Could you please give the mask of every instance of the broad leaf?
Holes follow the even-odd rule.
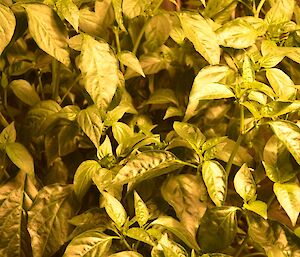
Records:
[[[256,185],[252,174],[250,170],[245,163],[239,170],[236,174],[234,178],[234,186],[237,193],[243,198],[245,202],[247,202],[255,198],[256,194]]]
[[[136,252],[132,251],[121,251],[123,252],[119,252],[108,256],[109,257],[143,257],[142,255]]]
[[[110,48],[108,44],[103,42],[99,42],[87,35],[84,35],[82,47],[81,57],[79,67],[82,73],[84,80],[85,88],[100,111],[105,111],[112,99],[119,83],[118,69],[118,65],[115,56],[111,53]]]
[[[9,85],[13,92],[21,101],[30,106],[34,106],[36,104],[40,101],[40,97],[39,96],[36,92],[34,88],[25,80],[20,79],[18,80],[13,80]]]
[[[36,42],[39,47],[44,51],[55,58],[66,66],[70,66],[70,61],[67,42],[67,32],[63,24],[57,15],[49,6],[41,4],[35,3],[37,4],[24,4],[22,5],[25,9],[27,13],[28,17],[29,32]]]
[[[151,225],[160,225],[164,227],[175,235],[180,239],[188,246],[193,249],[198,250],[199,250],[199,247],[193,235],[187,230],[182,226],[182,224],[173,218],[168,216],[162,216],[152,222]]]
[[[83,200],[82,199],[88,190],[92,183],[92,180],[93,176],[97,174],[101,169],[101,167],[99,163],[93,160],[89,160],[82,162],[78,168],[77,169],[74,176],[74,191],[79,200]]]
[[[220,60],[220,49],[217,37],[210,25],[200,14],[196,13],[187,13],[181,12],[179,15],[180,21],[185,35],[193,44],[196,50],[212,65],[219,64]]]
[[[225,170],[221,164],[216,161],[206,161],[203,163],[202,170],[202,174],[204,182],[207,188],[208,193],[213,202],[218,206],[222,206],[224,204],[227,191],[227,175]]]
[[[142,199],[135,190],[134,192],[134,201],[135,215],[138,223],[140,227],[142,227],[146,224],[149,219],[149,213],[148,209],[146,205]]]
[[[188,105],[186,111],[185,118],[186,120],[190,118],[196,114],[196,110],[198,106],[200,100],[208,99],[221,98],[232,97],[234,96],[230,89],[229,89],[224,85],[217,83],[225,77],[228,71],[228,68],[224,66],[209,66],[202,69],[198,74],[195,79],[189,96],[189,100]]]
[[[295,1],[293,0],[279,0],[275,2],[271,8],[266,14],[265,16],[265,20],[268,24],[273,25],[278,24],[282,24],[291,20],[293,14],[295,3]]]
[[[7,154],[10,159],[19,169],[23,170],[29,174],[30,176],[34,177],[34,164],[33,159],[31,155],[25,147],[21,144],[16,142],[12,142],[12,143],[7,144],[5,149]]]
[[[296,223],[299,215],[300,209],[300,187],[298,184],[290,183],[286,183],[282,184],[278,183],[274,183],[274,192],[280,204],[286,212],[288,215],[294,227]]]
[[[107,254],[111,246],[112,240],[114,237],[107,235],[95,229],[96,230],[89,230],[79,235],[72,240],[68,246],[63,256],[64,257],[91,257],[95,256],[99,257],[103,257],[107,256]]]
[[[73,194],[73,190],[72,186],[55,184],[55,185],[46,186],[41,190],[39,192],[28,214],[28,228],[32,241],[33,257],[51,257],[65,242],[72,228],[68,222],[69,219],[74,216],[78,204],[72,196]]]
[[[16,19],[13,12],[12,12],[10,8],[2,4],[0,4],[0,18],[1,22],[0,27],[0,56],[7,45],[8,45],[11,40],[13,36],[16,25]]]
[[[246,209],[254,212],[261,216],[265,219],[267,219],[267,204],[264,202],[258,200],[247,203],[244,203],[243,206]]]
[[[5,147],[6,144],[12,143],[16,141],[16,132],[14,122],[13,122],[10,124],[1,131],[0,136],[0,148]]]
[[[232,207],[215,207],[207,210],[203,217],[199,228],[197,234],[197,238],[201,248],[206,251],[213,252],[219,251],[224,249],[230,245],[233,241],[237,231],[237,221],[236,212],[239,208],[231,206]]]
[[[79,10],[72,0],[59,0],[56,2],[56,6],[58,10],[58,14],[60,15],[70,23],[74,29],[78,32],[79,22]]]
[[[300,128],[295,124],[290,122],[284,121],[274,121],[269,123],[276,136],[281,140],[298,163],[300,166]]]
[[[109,216],[115,223],[120,229],[124,224],[126,222],[127,216],[126,212],[124,208],[120,202],[114,197],[108,193],[104,192],[101,192],[104,198],[104,206],[106,211]]]
[[[144,77],[145,77],[145,75],[142,69],[141,64],[140,64],[138,59],[137,58],[132,52],[128,51],[123,51],[119,53],[117,55],[120,62],[124,65],[130,68],[134,71],[138,73]]]
[[[96,107],[95,106],[91,106],[81,111],[80,111],[77,117],[77,120],[81,128],[84,132],[90,139],[92,141],[96,148],[98,148],[100,144],[100,139],[104,125],[103,125],[100,113]]]
[[[142,228],[137,228],[133,227],[135,228],[130,228],[130,229],[126,231],[126,236],[127,236],[136,240],[139,241],[143,242],[149,245],[153,246],[155,245],[153,241],[147,232]]]
[[[118,173],[114,179],[114,183],[121,184],[125,184],[129,182],[137,183],[142,181],[148,179],[165,174],[180,168],[183,166],[176,158],[171,152],[165,151],[147,151],[139,154],[127,162],[124,167],[120,169]]]
[[[161,192],[164,199],[173,207],[175,211],[177,216],[189,231],[190,231],[194,236],[199,225],[200,221],[206,210],[207,204],[207,194],[205,186],[201,178],[197,176],[190,174],[182,174],[168,178],[163,184],[161,188]]]
[[[123,12],[128,18],[132,18],[131,19],[140,15],[143,13],[146,7],[147,3],[147,1],[143,0],[123,0],[122,6]]]
[[[208,0],[204,11],[204,15],[211,18],[216,22],[220,24],[224,23],[226,21],[230,20],[232,16],[232,13],[235,9],[237,4],[237,0]]]

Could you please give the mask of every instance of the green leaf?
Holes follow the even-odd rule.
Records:
[[[266,117],[276,117],[293,112],[300,110],[300,102],[299,100],[295,100],[291,102],[283,101],[274,101],[270,102],[261,109],[262,114]]]
[[[1,131],[0,136],[0,148],[5,147],[6,144],[13,143],[16,141],[16,132],[14,122],[12,122]],[[2,145],[4,146],[1,146]]]
[[[175,94],[173,90],[168,88],[160,88],[162,89],[158,89],[153,92],[147,101],[147,104],[167,104],[171,103],[176,105],[177,107],[178,105],[178,101]]]
[[[215,207],[207,210],[203,217],[199,228],[197,234],[197,238],[201,248],[205,251],[211,252],[215,252],[227,248],[233,241],[235,237],[237,230],[237,221],[236,212],[239,208],[231,206],[229,207]]]
[[[164,234],[160,239],[158,242],[161,247],[163,248],[164,256],[167,257],[187,257],[188,255],[185,249],[180,245],[174,242],[169,239],[167,234]]]
[[[169,106],[166,111],[164,118],[163,118],[164,120],[169,118],[178,116],[180,117],[184,115],[184,111],[185,111],[184,109],[179,107]]]
[[[81,57],[79,67],[82,73],[84,80],[85,88],[89,94],[96,105],[102,112],[106,110],[112,99],[119,83],[118,68],[118,64],[115,56],[111,53],[110,48],[108,44],[104,42],[99,42],[87,35],[84,35],[82,47]]]
[[[124,65],[130,68],[134,71],[138,73],[144,77],[145,77],[145,75],[143,71],[140,63],[136,56],[131,52],[129,51],[123,51],[119,53],[117,55],[120,62]]]
[[[246,83],[250,83],[255,81],[255,73],[252,62],[248,55],[245,55],[243,65],[243,70],[242,74],[243,82]]]
[[[25,8],[28,18],[29,31],[31,35],[39,47],[44,51],[68,67],[70,64],[70,59],[68,50],[67,39],[67,32],[62,22],[57,15],[49,6],[41,4],[35,3],[37,4],[25,4],[21,5]]]
[[[179,15],[180,21],[185,35],[193,44],[195,48],[208,62],[208,63],[212,65],[219,64],[220,60],[220,48],[218,43],[218,39],[215,33],[208,22],[199,14],[195,13],[180,12]]]
[[[30,106],[33,106],[39,102],[40,102],[40,98],[33,87],[25,80],[21,79],[17,80],[13,80],[9,85],[13,92],[21,101]]]
[[[224,204],[227,190],[227,175],[225,170],[221,164],[216,161],[206,161],[203,163],[202,170],[202,174],[204,182],[207,188],[208,193],[211,199],[216,205],[217,206],[221,206]]]
[[[266,14],[265,16],[265,20],[268,24],[273,25],[282,23],[290,21],[292,18],[293,13],[294,11],[295,1],[293,0],[279,0],[275,2],[271,8]]]
[[[290,122],[284,121],[273,121],[269,123],[273,131],[278,138],[282,141],[289,151],[293,156],[299,165],[300,165],[300,128],[295,124]]]
[[[127,17],[131,19],[136,17],[142,14],[144,11],[146,7],[147,3],[147,1],[143,0],[123,0],[122,6],[123,12]]]
[[[12,179],[4,185],[0,186],[0,238],[1,236],[0,248],[1,256],[5,257],[9,257],[13,256],[18,257],[31,257],[32,255],[31,242],[29,234],[26,227],[26,215],[24,203],[24,198],[26,197],[25,186],[26,175],[21,171]]]
[[[268,80],[271,86],[275,92],[279,100],[294,100],[297,91],[294,87],[294,84],[290,77],[281,70],[276,68],[270,68],[272,69],[267,69],[266,74]]]
[[[182,174],[180,175],[172,176],[167,179],[163,184],[161,188],[161,192],[164,199],[175,209],[176,215],[189,231],[191,234],[195,235],[201,219],[204,214],[206,210],[207,204],[207,194],[205,186],[201,178],[197,176],[190,174]]]
[[[142,255],[136,252],[132,251],[121,251],[123,252],[119,252],[108,256],[109,257],[143,257]]]
[[[122,2],[124,1],[120,0],[112,0],[112,3],[115,15],[115,18],[117,22],[119,27],[122,31],[126,31],[126,27],[125,29],[124,25],[122,11]]]
[[[33,257],[51,257],[66,241],[69,234],[72,230],[72,226],[68,222],[69,219],[75,215],[75,212],[78,208],[78,204],[73,197],[73,188],[69,185],[65,185],[53,184],[55,185],[46,186],[41,190],[39,192],[28,214],[28,228],[32,241]]]
[[[142,228],[137,228],[133,227],[135,228],[130,228],[130,229],[126,231],[126,236],[127,236],[136,240],[139,241],[143,242],[149,245],[153,246],[155,245],[153,241],[147,232]]]
[[[83,131],[88,136],[95,146],[97,148],[98,148],[100,144],[100,140],[101,136],[104,126],[102,122],[101,116],[99,111],[98,110],[95,106],[89,106],[89,107],[79,112],[77,118],[78,123]]]
[[[120,169],[113,182],[117,184],[125,184],[129,182],[137,183],[142,181],[148,179],[165,174],[180,168],[184,165],[179,163],[177,159],[171,152],[165,151],[161,151],[155,150],[157,151],[149,151],[143,152],[128,161],[123,168]]]
[[[11,40],[13,36],[16,25],[16,19],[13,12],[12,12],[10,8],[2,4],[0,4],[0,18],[1,22],[0,27],[0,56],[7,45],[8,45]]]
[[[109,216],[120,229],[124,224],[126,222],[127,216],[126,212],[124,208],[120,202],[114,197],[108,193],[104,192],[101,192],[105,200],[104,205],[106,211]]]
[[[59,0],[56,2],[56,6],[58,10],[58,14],[68,21],[77,32],[78,32],[79,22],[79,10],[72,0]]]
[[[232,13],[235,9],[237,4],[237,0],[208,0],[204,12],[205,17],[209,17],[213,19],[216,23],[222,24],[226,21],[230,20],[232,17]]]
[[[249,47],[254,44],[258,36],[258,34],[255,28],[248,23],[245,19],[239,18],[237,18],[233,20],[228,22],[216,31],[219,41],[222,46],[235,48],[237,49],[241,49]]]
[[[95,256],[100,257],[106,257],[111,246],[112,240],[114,237],[107,235],[101,232],[96,229],[93,230],[89,230],[79,235],[72,240],[68,246],[63,256],[64,257],[93,257]]]
[[[197,151],[205,141],[206,138],[205,137],[197,126],[188,123],[175,121],[173,125],[173,127],[176,133],[182,138],[189,142],[190,145]]]
[[[288,215],[293,225],[294,226],[295,226],[299,215],[300,209],[300,187],[298,184],[292,183],[286,183],[282,184],[278,183],[274,183],[274,192],[280,204],[286,212]]]
[[[104,158],[104,157],[109,155],[113,155],[112,147],[111,142],[108,136],[106,135],[105,139],[102,144],[98,147],[97,152],[97,157],[100,159]]]
[[[88,190],[92,183],[92,179],[94,175],[98,173],[101,169],[101,167],[99,163],[93,160],[89,160],[82,162],[77,169],[74,176],[74,183],[73,181],[74,187],[74,191],[79,200],[83,200],[82,199]]]
[[[247,202],[255,198],[256,194],[256,185],[252,174],[250,170],[247,165],[248,164],[243,164],[243,165],[236,174],[234,178],[234,186],[237,193],[243,198],[245,202]]]
[[[16,142],[12,142],[12,143],[7,144],[5,149],[7,154],[10,159],[19,169],[23,170],[29,174],[30,176],[34,177],[34,163],[33,159],[31,155],[25,147],[21,144]]]
[[[264,149],[263,154],[263,163],[266,173],[270,180],[274,182],[284,183],[288,181],[294,177],[299,171],[295,169],[290,159],[290,154],[284,144],[277,136],[273,135],[267,142]]]
[[[113,135],[115,139],[118,143],[119,145],[123,143],[127,139],[134,136],[134,133],[132,129],[126,124],[122,122],[115,122],[117,123],[113,124],[112,129]]]
[[[185,116],[185,120],[187,120],[195,115],[200,100],[209,99],[215,99],[222,98],[233,97],[234,95],[229,88],[224,85],[217,83],[225,77],[228,71],[228,68],[224,66],[208,66],[202,69],[201,69],[195,79],[189,96],[189,100]]]
[[[135,215],[138,223],[140,227],[142,227],[146,224],[150,217],[148,209],[146,205],[142,199],[135,190],[134,193],[134,201]]]
[[[258,200],[247,203],[244,203],[243,206],[246,209],[254,212],[261,216],[265,219],[267,219],[267,204],[264,202]]]
[[[186,245],[193,249],[198,250],[200,249],[195,239],[190,232],[183,227],[182,224],[173,218],[168,216],[162,216],[152,222],[151,225],[160,225],[164,227],[169,231],[171,232],[184,242]]]

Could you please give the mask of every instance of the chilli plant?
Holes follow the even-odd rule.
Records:
[[[0,257],[188,257],[248,257],[252,256],[289,257],[300,257],[300,223],[298,218],[300,209],[300,8],[295,0],[195,0],[191,1],[169,0],[0,0],[0,64],[1,86],[0,122],[2,129],[0,136]]]

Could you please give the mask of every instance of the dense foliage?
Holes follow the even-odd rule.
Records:
[[[294,0],[196,0],[192,1],[132,0],[0,0],[0,72],[1,76],[0,193],[0,257],[100,257],[104,256],[117,257],[210,257],[246,256],[293,257],[300,256],[300,231],[298,218],[300,209],[300,87],[300,8]]]

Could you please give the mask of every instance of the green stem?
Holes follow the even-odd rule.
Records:
[[[79,80],[80,78],[80,76],[77,76],[77,77],[72,84],[67,90],[66,92],[61,99],[60,104],[63,102],[72,89],[76,84]]]
[[[237,251],[234,256],[235,257],[241,256],[240,255],[244,249],[249,239],[249,235],[247,233],[247,235],[244,239],[242,243]]]
[[[7,120],[5,118],[1,112],[0,113],[0,123],[5,127],[7,127],[9,124]]]
[[[3,91],[3,105],[6,110],[8,105],[7,100],[7,88],[4,88]]]
[[[265,2],[265,0],[261,0],[256,10],[255,15],[256,18],[259,18],[259,15],[262,8]]]
[[[59,91],[60,75],[60,63],[55,59],[53,59],[52,62],[52,98],[55,100],[57,100],[59,95]]]
[[[244,135],[245,133],[245,124],[244,111],[244,107],[242,104],[240,107],[240,134]]]
[[[232,151],[229,159],[226,166],[226,173],[228,176],[231,170],[231,166],[232,168],[234,158],[240,146],[243,136],[242,134],[239,134],[238,138]]]
[[[121,52],[121,48],[119,36],[119,30],[118,28],[114,28],[113,31],[115,36],[117,51],[117,53],[120,53]],[[123,74],[124,74],[125,70],[124,66],[121,62],[120,65],[120,67]]]

